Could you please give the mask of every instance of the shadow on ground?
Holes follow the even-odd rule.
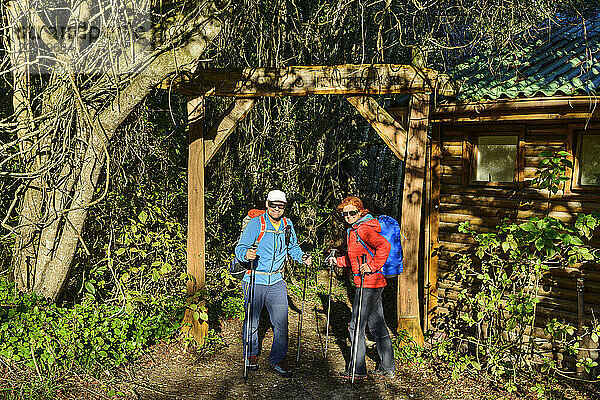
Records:
[[[296,353],[298,344],[297,329],[301,300],[290,296],[288,362],[294,372],[294,376],[288,379],[280,377],[268,368],[268,356],[272,341],[272,331],[267,314],[262,316],[260,333],[261,339],[260,370],[250,373],[248,380],[244,383],[241,350],[241,334],[242,322],[237,320],[222,321],[220,334],[225,346],[211,354],[198,355],[185,346],[185,341],[167,343],[156,346],[144,359],[124,371],[119,390],[131,394],[126,398],[166,400],[189,399],[392,399],[422,400],[457,399],[464,400],[482,398],[476,391],[472,397],[462,392],[454,396],[442,386],[434,374],[425,374],[417,368],[397,364],[397,377],[391,379],[369,377],[367,381],[353,384],[339,378],[338,373],[343,370],[350,353],[348,337],[348,324],[351,313],[348,297],[352,298],[354,289],[350,286],[338,285],[336,290],[339,295],[332,299],[332,304],[327,357],[324,358],[326,323],[327,295],[320,295],[314,304],[307,300],[303,324],[300,359],[296,363]],[[367,354],[367,368],[373,370],[378,357],[375,349],[370,349]],[[386,313],[386,321],[391,317]]]

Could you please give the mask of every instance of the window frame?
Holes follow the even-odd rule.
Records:
[[[463,187],[471,186],[480,187],[518,188],[522,190],[524,181],[525,147],[525,129],[524,125],[507,125],[499,126],[492,131],[489,125],[478,129],[471,129],[465,136],[463,142]],[[474,175],[476,168],[478,138],[482,136],[517,136],[515,164],[515,168],[512,182],[486,181],[479,181],[474,179]]]
[[[581,192],[591,192],[596,193],[600,192],[600,185],[581,185],[581,174],[580,165],[582,142],[584,136],[593,135],[600,136],[600,126],[595,126],[589,129],[577,129],[577,127],[573,128],[572,140],[574,151],[572,152],[573,156],[573,163],[572,174],[570,182],[570,190]]]

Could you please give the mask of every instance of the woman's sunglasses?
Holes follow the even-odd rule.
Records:
[[[350,216],[354,216],[358,214],[358,210],[353,210],[349,211],[342,211],[341,213],[343,217]]]
[[[285,210],[286,205],[284,204],[277,204],[270,202],[268,202],[268,206],[273,209],[276,209]]]

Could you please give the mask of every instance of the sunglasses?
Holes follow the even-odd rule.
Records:
[[[343,217],[349,216],[353,216],[357,215],[359,211],[357,210],[352,210],[350,211],[342,211],[341,213]]]
[[[276,204],[272,202],[268,202],[268,204],[269,208],[276,209],[285,210],[286,206],[285,204]]]

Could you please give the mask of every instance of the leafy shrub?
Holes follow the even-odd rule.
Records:
[[[537,294],[543,275],[548,272],[550,264],[565,267],[598,260],[598,251],[585,244],[592,236],[594,231],[600,224],[600,214],[596,212],[588,215],[578,214],[575,224],[569,224],[550,216],[548,212],[543,218],[533,217],[522,223],[512,223],[506,220],[491,233],[478,233],[470,229],[468,222],[460,224],[459,232],[471,234],[475,241],[473,252],[461,256],[455,271],[457,281],[462,282],[462,289],[458,294],[454,317],[446,328],[456,341],[470,350],[464,357],[470,356],[457,364],[484,371],[494,378],[505,382],[509,390],[516,390],[518,379],[542,369],[546,373],[557,371],[556,366],[550,361],[543,358],[539,343],[533,339],[536,318]],[[569,153],[563,152],[555,153],[543,152],[538,176],[533,182],[548,191],[548,197],[558,192],[560,183],[567,179],[565,172],[570,165]],[[576,354],[574,328],[553,321],[546,330],[556,338],[563,337],[565,332],[571,334],[571,347],[563,340],[564,348]],[[589,370],[595,364],[591,360],[581,365]],[[590,332],[598,332],[598,327],[587,327]]]
[[[148,296],[144,302],[135,303],[135,307],[128,310],[124,304],[95,304],[88,300],[69,308],[62,308],[32,294],[15,293],[10,282],[0,279],[0,356],[24,364],[29,368],[44,371],[77,366],[92,370],[106,369],[121,365],[136,356],[145,348],[156,341],[169,336],[178,328],[185,307],[181,297],[162,297],[158,300]]]
[[[224,299],[221,304],[221,312],[224,317],[227,318],[242,320],[244,319],[244,298],[240,297],[235,297],[231,296]]]

